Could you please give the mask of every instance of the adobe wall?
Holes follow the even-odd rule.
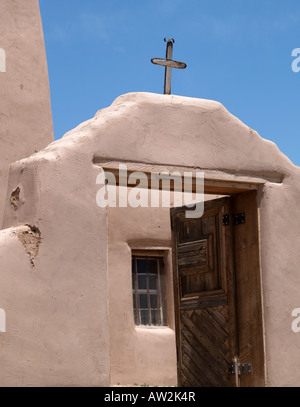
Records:
[[[117,362],[110,355],[115,343],[115,331],[108,328],[119,318],[110,293],[110,262],[115,260],[109,256],[107,242],[110,235],[106,209],[101,209],[96,204],[98,165],[92,164],[95,158],[189,167],[222,171],[227,177],[242,175],[251,181],[254,176],[264,178],[266,183],[260,198],[260,225],[262,281],[264,314],[267,386],[299,386],[300,343],[297,335],[291,328],[293,308],[299,307],[300,263],[299,241],[300,211],[298,203],[300,198],[300,169],[291,163],[274,144],[261,138],[258,134],[229,113],[221,104],[208,100],[144,93],[132,93],[120,97],[108,108],[100,110],[96,115],[38,153],[13,165],[10,174],[4,226],[10,229],[0,232],[0,280],[0,308],[7,308],[7,333],[0,335],[0,363],[6,367],[0,370],[0,383],[4,385],[13,383],[14,372],[19,368],[18,360],[35,360],[34,369],[29,364],[22,364],[22,372],[15,381],[22,385],[45,384],[108,385],[111,365]],[[24,268],[24,256],[20,252],[22,245],[15,237],[11,228],[28,224],[37,227],[42,235],[38,254],[33,260],[34,268],[25,250],[28,268]],[[37,340],[23,333],[29,330],[20,311],[23,303],[34,317],[29,322]],[[12,275],[17,275],[18,269],[23,270],[17,290],[22,292],[23,298],[18,299],[15,286],[10,283]],[[36,343],[41,337],[44,352],[35,351]],[[41,294],[37,299],[32,293],[34,284],[38,286]],[[7,255],[17,245],[21,246],[14,257]],[[19,186],[18,200],[9,199]],[[142,359],[145,369],[152,365],[149,360]],[[45,377],[45,365],[53,372]],[[112,256],[117,256],[119,248],[115,245]]]
[[[11,171],[9,190],[17,183],[21,191],[11,204],[9,197],[5,219],[6,227],[14,224],[18,228],[28,224],[32,228],[38,228],[40,241],[37,253],[29,242],[16,236],[15,229],[10,227],[0,231],[0,307],[6,311],[6,333],[0,333],[0,360],[3,367],[0,371],[0,386],[88,386],[107,385],[109,381],[109,346],[107,268],[106,210],[101,210],[94,204],[96,191],[95,179],[98,172],[93,169],[88,154],[85,158],[71,154],[68,159],[64,149],[54,155],[36,154],[32,163],[24,159],[14,164]],[[90,168],[87,172],[81,168]]]
[[[53,139],[53,132],[48,75],[43,33],[38,0],[0,0],[0,48],[4,50],[6,58],[6,72],[0,72],[0,230],[2,226],[2,220],[6,195],[9,168],[11,163],[28,156],[48,145]]]
[[[148,207],[130,208],[108,208],[108,251],[110,338],[110,382],[113,386],[119,383],[124,385],[145,384],[156,386],[177,386],[177,367],[174,310],[171,230],[170,217],[170,207],[174,206],[174,195],[170,194],[170,206],[154,208]],[[167,297],[165,310],[167,322],[167,326],[159,327],[136,326],[134,322],[132,292],[132,254],[136,249],[149,251],[154,250],[160,250],[164,252],[164,263],[165,289],[162,294]],[[204,197],[205,200],[218,198],[218,196],[209,195]],[[190,194],[186,193],[184,204],[188,204]],[[152,195],[148,193],[149,203]],[[162,195],[160,191],[160,200]]]
[[[109,300],[111,357],[110,378],[111,384],[133,385],[135,383],[140,384],[174,386],[177,382],[176,342],[175,337],[172,274],[171,231],[169,208],[129,208],[108,208],[108,259],[109,281]],[[165,252],[164,273],[166,275],[167,303],[166,311],[168,327],[149,327],[135,326],[133,314],[132,297],[132,249],[137,246],[143,249],[159,248]]]

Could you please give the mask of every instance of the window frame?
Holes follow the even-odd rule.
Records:
[[[133,317],[135,326],[156,327],[163,327],[167,326],[165,288],[165,277],[164,264],[165,250],[133,250],[131,255],[132,263],[131,271],[132,285],[132,294],[135,299],[135,302],[133,298]],[[138,283],[137,259],[146,260],[156,260],[157,262],[156,273],[149,273],[147,265],[146,274],[146,288],[139,288]],[[146,294],[147,296],[147,308],[140,308],[139,295]],[[149,288],[149,276],[154,274],[156,275],[156,288],[154,289]],[[147,317],[148,323],[144,325],[141,321],[140,310],[147,310]],[[150,296],[155,294],[157,298],[157,307],[152,309]],[[153,323],[151,314],[152,310],[156,312],[157,323]],[[144,273],[141,273],[142,276]]]

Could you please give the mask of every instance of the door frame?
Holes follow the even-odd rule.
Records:
[[[262,299],[262,291],[260,257],[258,203],[266,182],[281,182],[281,178],[275,175],[273,177],[261,176],[256,174],[232,173],[216,170],[199,169],[205,173],[204,186],[204,194],[227,195],[233,197],[235,214],[247,211],[246,223],[235,227],[235,255],[237,283],[237,291],[239,306],[239,322],[238,326],[239,332],[241,362],[247,362],[252,360],[253,368],[251,375],[240,376],[240,386],[265,386],[265,350]],[[108,158],[94,157],[93,164],[99,167],[105,172],[109,172],[115,175],[117,186],[132,186],[128,181],[130,174],[135,171],[142,171],[146,174],[148,179],[144,187],[149,188],[151,184],[151,174],[167,170],[171,172],[175,171],[182,174],[186,171],[192,174],[193,180],[193,193],[195,182],[195,173],[198,168],[193,167],[172,165],[168,164],[130,161],[113,157]],[[120,177],[120,167],[121,163],[126,164],[127,172]],[[248,322],[252,319],[255,323],[254,330]],[[246,260],[255,259],[253,266]],[[173,269],[176,264],[173,251]],[[253,296],[248,296],[252,288]],[[160,183],[159,190],[163,188]],[[177,324],[175,324],[175,332],[177,329]],[[175,306],[177,304],[175,295]],[[247,243],[244,248],[244,242]]]
[[[233,185],[231,185],[228,195],[232,198],[233,215],[240,215],[229,220],[235,225],[232,227],[233,237],[233,251],[235,274],[237,317],[238,361],[241,363],[251,363],[251,373],[240,375],[238,378],[238,385],[242,387],[261,387],[265,386],[265,351],[263,318],[261,273],[260,254],[259,231],[258,194],[258,188],[254,188],[246,192],[240,192],[237,187],[236,193],[233,193]],[[181,357],[180,336],[180,319],[177,262],[175,250],[174,232],[172,230],[173,265],[174,303],[178,380],[180,380],[180,373],[181,369],[180,362]],[[210,189],[209,193],[214,193],[214,189]],[[243,222],[243,213],[245,217]]]

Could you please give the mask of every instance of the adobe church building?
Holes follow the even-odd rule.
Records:
[[[218,102],[181,96],[146,93],[130,93],[118,97],[111,106],[98,111],[96,115],[39,151],[12,163],[9,174],[2,229],[0,233],[0,308],[6,312],[6,330],[0,334],[0,386],[106,386],[143,384],[165,386],[297,386],[300,382],[300,348],[298,335],[292,328],[292,311],[300,306],[299,289],[300,170],[271,142],[260,137],[257,133],[231,114]],[[194,192],[197,185],[197,173],[204,173],[204,201],[202,217],[187,217],[187,208],[170,203],[170,207],[121,207],[118,203],[125,187],[132,192],[136,186],[131,176],[137,172],[144,175],[146,182],[140,190],[150,195],[151,175],[165,172],[179,176],[189,173]],[[98,199],[105,186],[98,179],[103,172],[108,176],[107,192],[117,190],[116,205],[101,206]],[[159,183],[157,193],[164,194],[163,183]],[[128,173],[119,173],[120,164]]]

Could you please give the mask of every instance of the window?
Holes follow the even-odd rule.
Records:
[[[136,325],[140,325],[161,326],[166,324],[164,308],[163,289],[164,276],[163,271],[163,256],[139,255],[132,255],[132,277],[133,299],[133,304],[134,320]]]

